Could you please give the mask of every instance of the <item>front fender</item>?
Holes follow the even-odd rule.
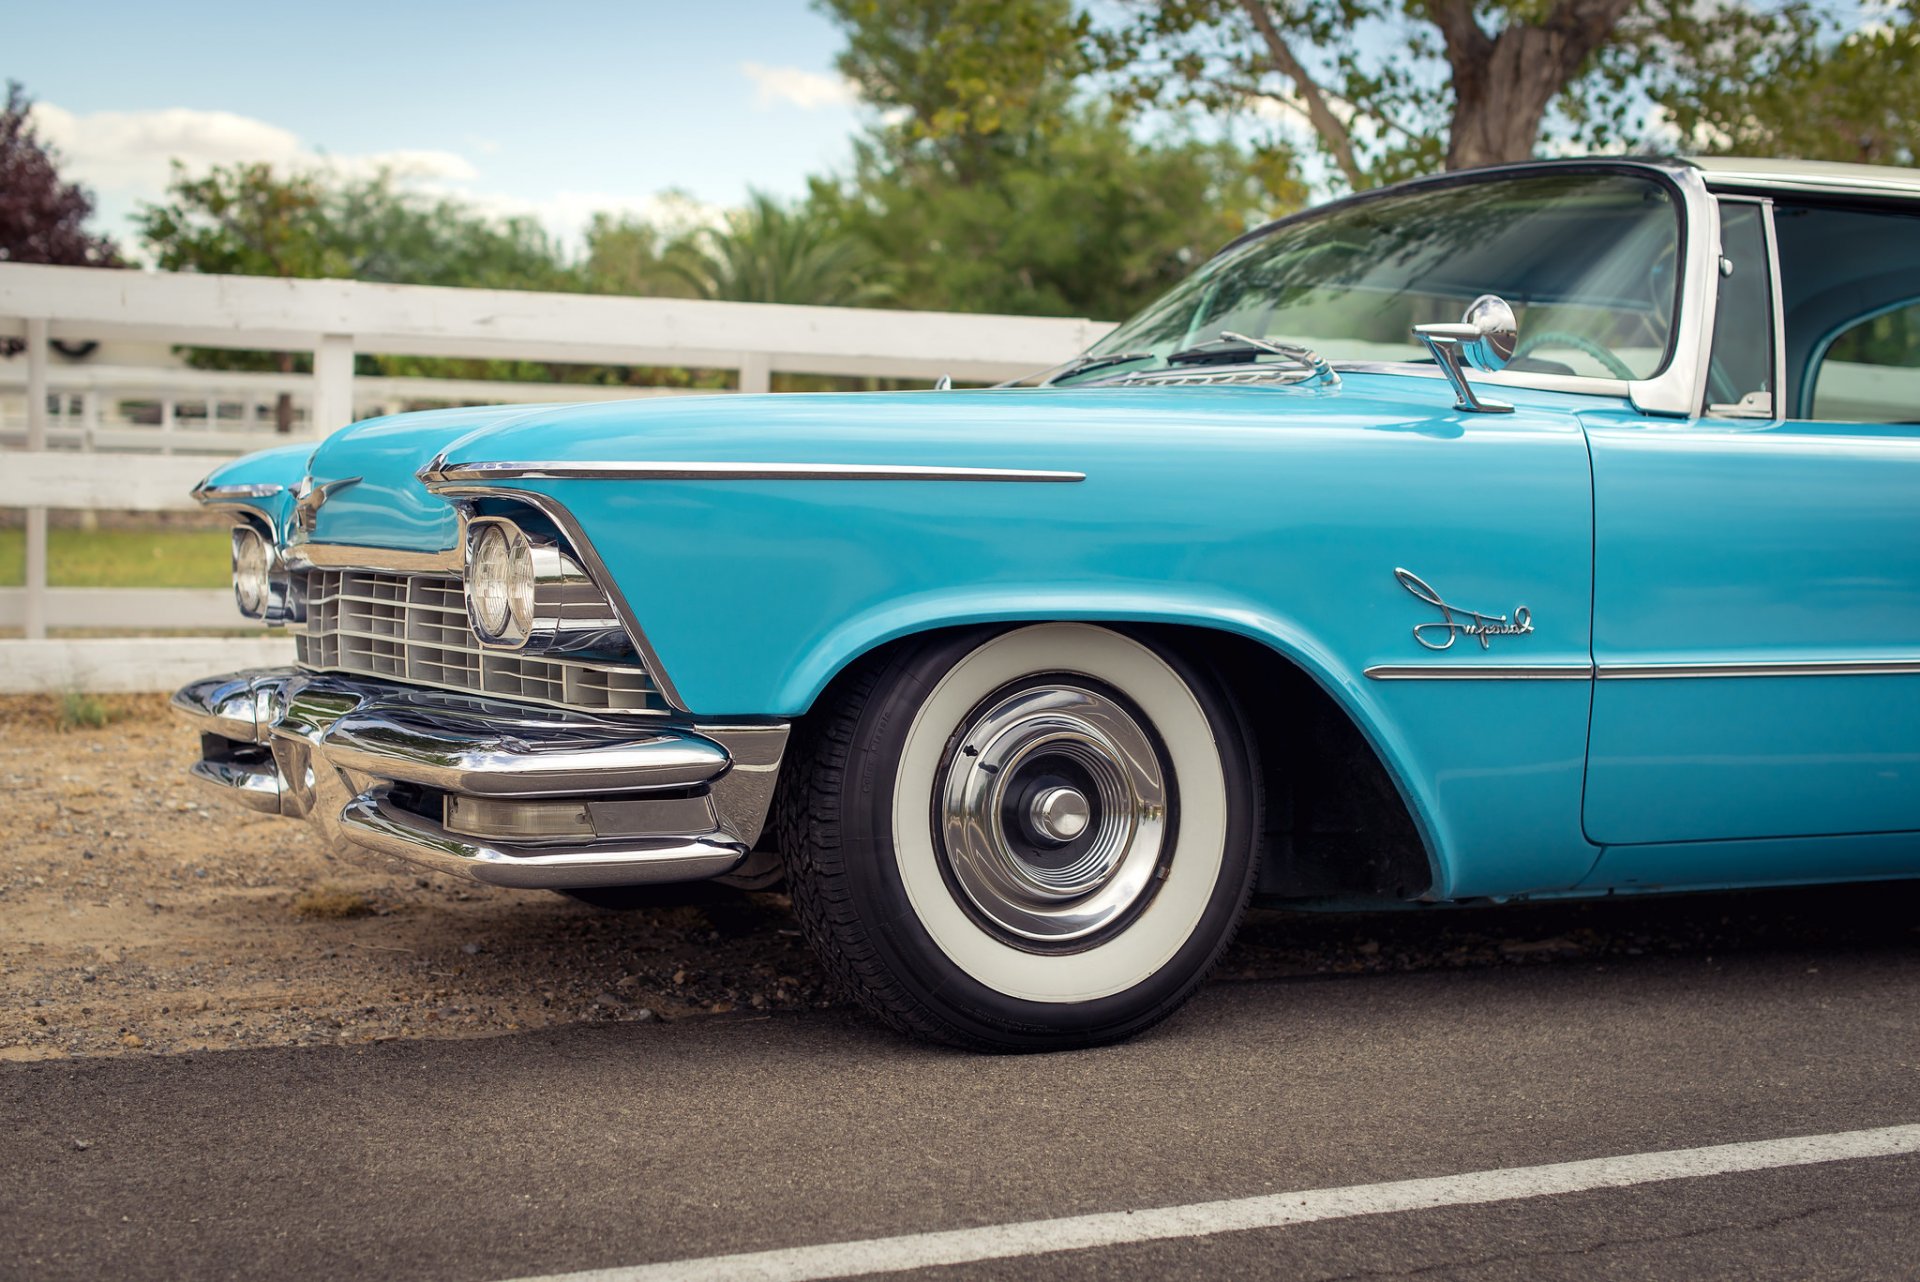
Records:
[[[902,427],[892,443],[863,439],[866,460],[1066,468],[1086,473],[1083,484],[528,478],[513,483],[565,506],[594,545],[691,714],[701,717],[801,716],[839,670],[879,644],[934,627],[1046,619],[1152,622],[1213,628],[1253,638],[1318,680],[1374,743],[1431,844],[1443,895],[1508,894],[1571,887],[1592,867],[1593,849],[1578,829],[1589,693],[1585,681],[1375,681],[1366,669],[1412,662],[1543,664],[1583,670],[1590,659],[1591,491],[1585,442],[1576,424],[1544,407],[1501,416],[1452,415],[1443,382],[1431,380],[1394,404],[1380,399],[1314,420],[1283,418],[1285,403],[1248,397],[1193,399],[1218,415],[1014,436],[983,422],[964,441]],[[1534,630],[1431,656],[1412,633],[1438,616],[1394,576],[1405,565],[1459,605],[1502,612],[1528,606]],[[799,452],[762,432],[761,455],[784,460]]]

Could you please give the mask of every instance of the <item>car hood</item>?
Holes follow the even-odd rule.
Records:
[[[1284,386],[1023,388],[883,393],[665,396],[586,404],[488,407],[417,412],[364,421],[332,434],[312,452],[306,479],[327,492],[306,534],[311,541],[427,551],[454,547],[458,527],[450,504],[429,492],[417,474],[430,465],[561,463],[698,463],[848,464],[1085,471],[1109,451],[1154,442],[1206,439],[1253,431],[1444,431],[1452,393],[1440,378],[1358,373],[1335,388]],[[208,478],[214,483],[248,463],[242,460]]]

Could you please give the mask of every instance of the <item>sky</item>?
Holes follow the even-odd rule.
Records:
[[[804,192],[806,176],[848,166],[853,136],[870,117],[831,65],[842,43],[838,30],[803,0],[712,0],[690,3],[571,1],[565,4],[335,0],[323,5],[99,0],[88,4],[16,4],[0,29],[0,79],[19,80],[34,100],[40,135],[60,147],[64,175],[93,189],[98,227],[129,245],[129,213],[163,193],[171,157],[202,171],[208,164],[263,160],[283,165],[326,163],[353,174],[388,164],[427,190],[457,194],[492,212],[533,214],[572,245],[594,211],[660,214],[659,193],[676,188],[707,207],[739,204],[751,186],[788,197]]]

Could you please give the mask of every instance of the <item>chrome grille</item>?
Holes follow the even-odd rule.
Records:
[[[306,578],[306,623],[295,639],[298,662],[307,668],[390,678],[397,681],[599,711],[665,711],[647,669],[639,664],[609,665],[483,649],[470,627],[459,577],[428,574],[407,575],[362,571],[314,570]]]

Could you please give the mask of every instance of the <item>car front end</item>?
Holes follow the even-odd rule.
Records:
[[[335,850],[358,848],[504,887],[574,890],[721,877],[752,885],[771,879],[774,859],[756,854],[789,727],[777,718],[708,723],[675,713],[588,545],[551,512],[526,503],[431,497],[415,476],[354,460],[366,475],[313,477],[355,446],[344,441],[296,464],[298,479],[262,480],[273,459],[245,460],[210,477],[197,496],[232,515],[235,594],[240,613],[286,631],[294,641],[296,666],[212,676],[181,688],[171,702],[202,735],[193,776],[247,808],[315,823]],[[328,528],[351,525],[362,542],[332,542]],[[368,503],[394,514],[381,539]],[[363,488],[357,513],[340,501]],[[328,503],[342,503],[341,520],[329,522]]]

